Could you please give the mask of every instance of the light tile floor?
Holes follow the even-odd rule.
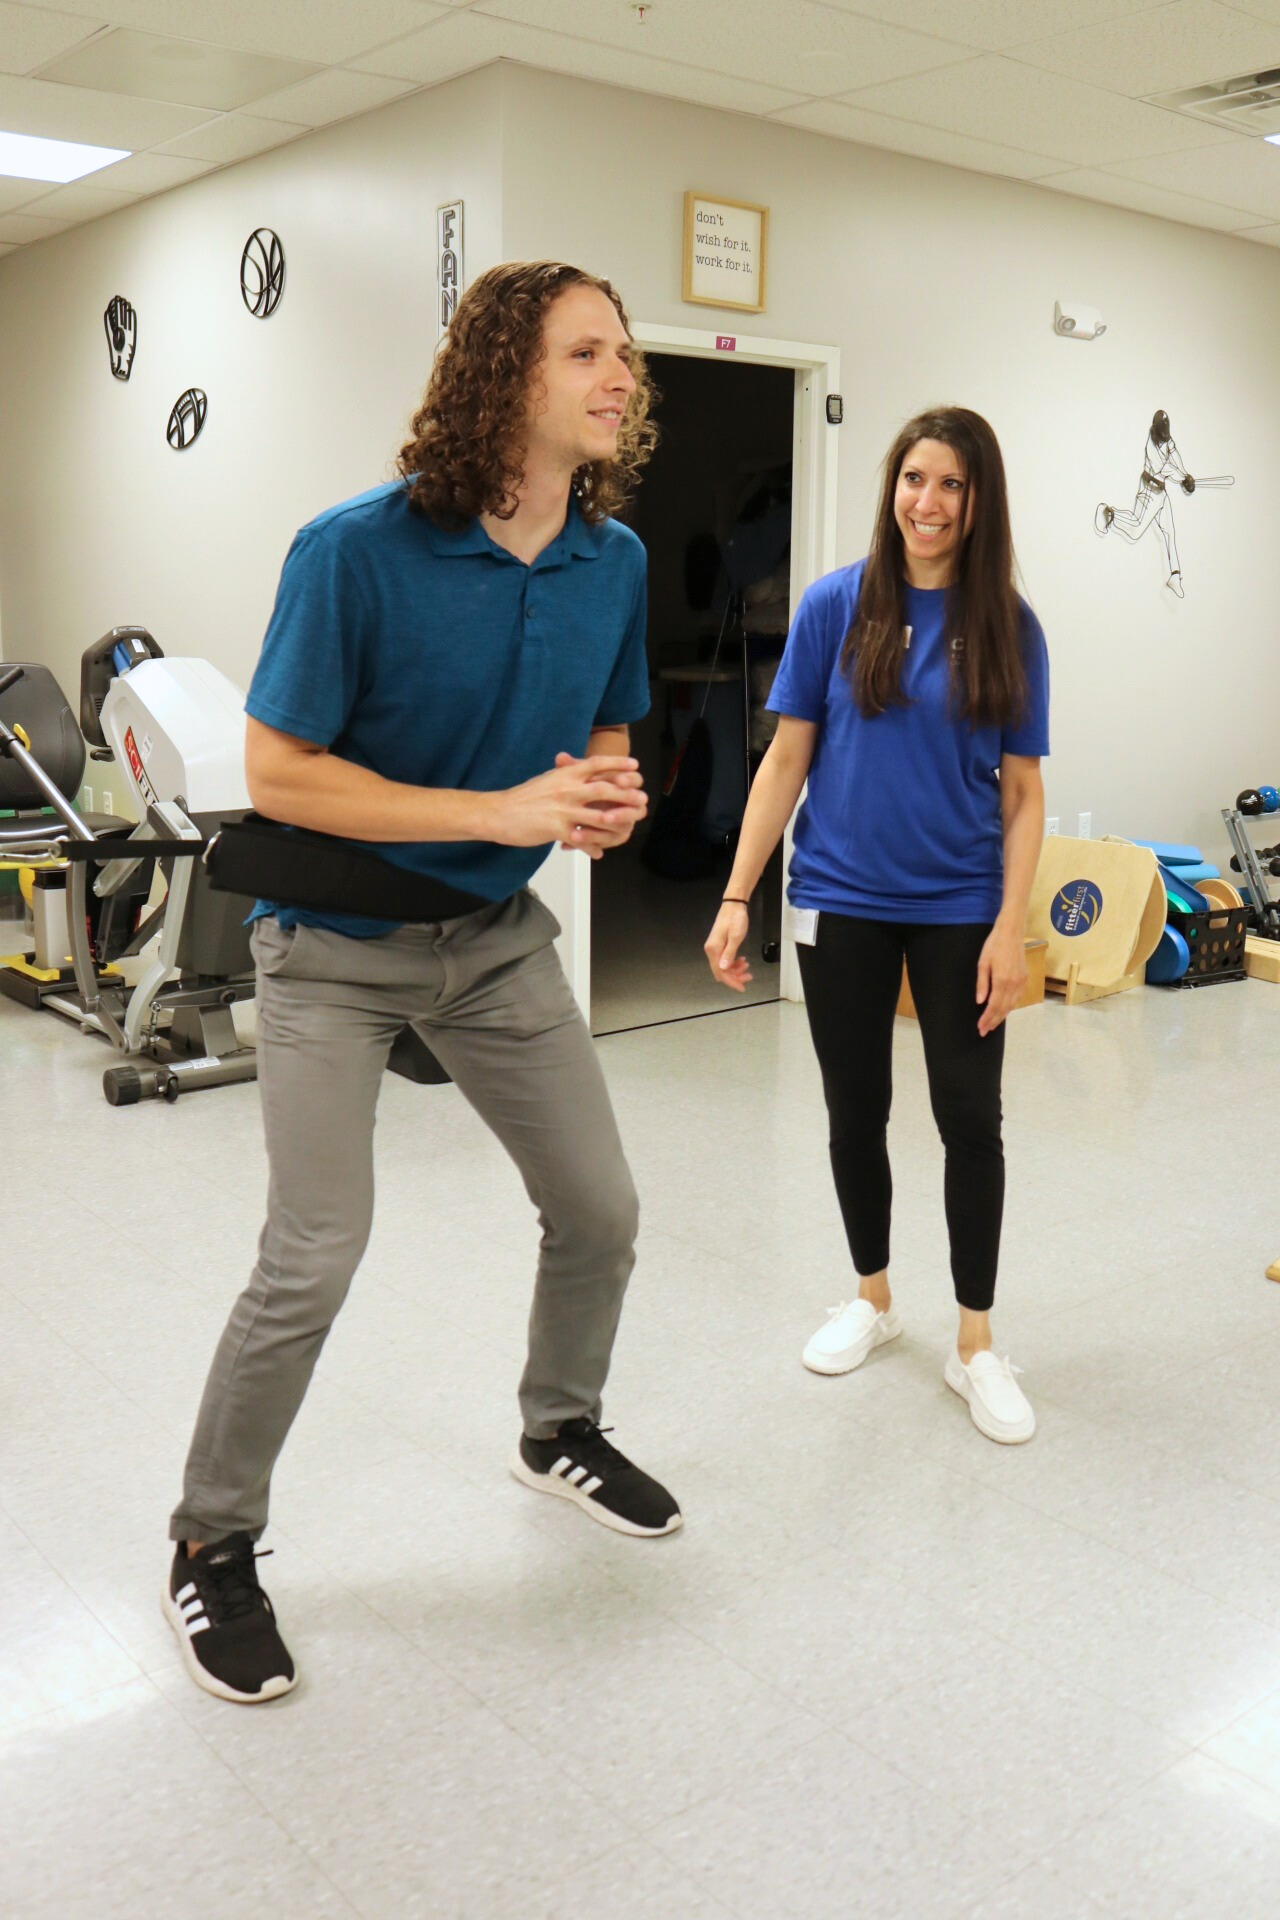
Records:
[[[752,905],[750,933],[743,947],[754,975],[741,997],[729,995],[712,977],[701,951],[729,882],[730,862],[726,853],[712,873],[698,880],[672,880],[653,873],[640,862],[641,839],[591,867],[591,1011],[593,1032],[602,1036],[779,998],[779,965],[761,957],[767,917],[776,939],[781,914],[780,879],[771,871],[756,892]],[[764,913],[764,896],[772,886],[776,904],[771,917]]]
[[[1254,983],[1015,1015],[1007,1076],[1010,1194],[998,1328],[1041,1415],[1034,1443],[1006,1451],[983,1441],[939,1376],[952,1322],[935,1142],[913,1024],[898,1029],[896,1283],[907,1335],[848,1379],[818,1380],[798,1365],[803,1340],[850,1286],[803,1011],[773,1004],[600,1042],[644,1201],[643,1244],[608,1401],[620,1441],[676,1488],[688,1513],[683,1534],[654,1544],[620,1539],[506,1476],[535,1232],[513,1172],[455,1092],[387,1080],[379,1124],[379,1211],[373,1244],[279,1471],[266,1577],[305,1675],[295,1694],[260,1711],[223,1706],[190,1686],[158,1610],[167,1518],[210,1348],[252,1257],[265,1179],[253,1087],[116,1112],[100,1099],[103,1049],[60,1022],[0,1003],[0,1120],[5,1188],[0,1323],[0,1912],[14,1920],[217,1920],[251,1911],[279,1920],[826,1920],[1275,1920],[1280,1908],[1280,1290],[1262,1276],[1280,1246],[1275,1180],[1280,990]]]

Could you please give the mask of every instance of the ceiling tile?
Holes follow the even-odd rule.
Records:
[[[696,66],[705,73],[731,74],[805,94],[830,95],[942,66],[968,57],[966,46],[851,15],[807,0],[791,0],[782,8],[773,0],[698,0],[697,7],[656,5],[642,25],[628,5],[602,6],[599,0],[477,0],[472,12],[540,28],[630,53]]]
[[[1157,10],[1012,48],[1011,56],[1028,64],[1133,97],[1221,80],[1239,72],[1257,71],[1280,64],[1280,29],[1214,0],[1178,0]]]
[[[499,20],[469,10],[458,12],[424,32],[354,64],[359,68],[391,72],[430,86],[503,57],[539,68],[708,106],[759,114],[799,103],[803,94],[637,54],[626,55],[608,48]]]
[[[212,0],[123,0],[107,0],[112,25],[205,41],[222,46],[336,65],[385,41],[410,32],[447,10],[432,0]]]
[[[222,111],[234,110],[270,92],[295,84],[315,70],[312,63],[214,46],[204,42],[117,27],[45,65],[39,77],[89,89]]]
[[[136,195],[160,193],[183,184],[208,172],[218,163],[154,153],[135,153],[129,158],[102,170],[92,177],[107,190],[127,192]]]
[[[416,82],[340,69],[330,69],[287,89],[254,102],[255,113],[306,127],[316,127],[369,110],[414,89]]]
[[[90,220],[135,204],[140,195],[101,188],[76,181],[46,193],[24,210],[40,216],[50,216],[74,222]]]
[[[1174,191],[1207,198],[1219,204],[1242,207],[1255,213],[1259,221],[1280,219],[1280,149],[1263,141],[1235,135],[1228,144],[1153,160],[1134,161],[1107,169],[1124,178],[1139,180]]]
[[[0,4],[0,73],[24,74],[74,47],[101,27],[102,21],[30,6],[7,4]]]
[[[1275,24],[1280,24],[1280,0],[1233,0],[1239,11]]]
[[[824,4],[927,33],[966,43],[980,49],[996,51],[1045,36],[1148,11],[1165,4],[1167,0],[964,0],[961,7],[953,0],[824,0]]]
[[[1042,72],[1003,56],[985,55],[938,72],[857,91],[845,97],[854,105],[1035,152],[1047,153],[1082,166],[1095,166],[1205,145],[1236,137],[1183,116],[1138,103],[1061,76]]]
[[[1126,179],[1114,174],[1082,169],[1074,169],[1038,183],[1055,191],[1187,224],[1228,232],[1234,232],[1257,223],[1257,214],[1142,182]]]
[[[980,172],[1034,180],[1062,171],[1062,161],[883,116],[834,101],[815,101],[771,115],[770,119],[873,147],[909,154]]]
[[[232,113],[210,122],[196,131],[166,145],[157,151],[178,156],[220,164],[230,163],[273,148],[298,137],[304,130],[294,123],[276,121],[244,113]]]
[[[63,231],[73,223],[68,219],[40,218],[22,213],[0,215],[0,240],[15,244],[24,244],[44,238]]]
[[[144,149],[194,129],[210,117],[202,110],[128,98],[35,79],[0,75],[0,125],[9,131],[135,150]]]
[[[0,214],[26,207],[31,202],[43,197],[49,190],[49,183],[40,181],[0,176]]]

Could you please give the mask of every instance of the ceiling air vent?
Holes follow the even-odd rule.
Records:
[[[1149,103],[1249,135],[1264,136],[1280,132],[1280,71],[1279,67],[1212,83],[1148,96]]]

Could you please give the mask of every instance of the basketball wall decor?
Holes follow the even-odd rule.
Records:
[[[111,374],[118,380],[128,382],[136,349],[137,319],[135,311],[124,296],[117,294],[110,301],[103,314],[103,321],[109,350]]]
[[[169,446],[175,450],[184,450],[190,447],[198,437],[206,420],[208,403],[206,392],[193,386],[181,394],[170,412],[166,435]]]
[[[240,261],[240,289],[246,307],[253,316],[262,319],[270,318],[278,307],[283,294],[285,278],[285,257],[282,242],[275,232],[267,228],[258,228],[250,235],[245,245]]]

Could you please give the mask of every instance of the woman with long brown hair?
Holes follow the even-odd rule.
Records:
[[[714,975],[739,992],[751,978],[742,948],[750,897],[808,780],[808,795],[797,822],[788,890],[812,1036],[823,1076],[835,1183],[859,1285],[857,1299],[836,1308],[805,1349],[804,1364],[820,1374],[848,1373],[901,1331],[888,1280],[892,1183],[887,1149],[893,1022],[905,962],[920,1023],[933,1111],[946,1150],[945,1198],[960,1329],[943,1373],[987,1438],[1011,1444],[1031,1438],[1036,1420],[1008,1361],[993,1352],[991,1326],[1004,1190],[1000,1092],[1005,1020],[1025,984],[1024,918],[1044,827],[1040,757],[1048,751],[1048,665],[1043,630],[1016,590],[1003,458],[989,423],[968,409],[937,408],[903,427],[887,457],[870,555],[817,581],[801,602],[769,704],[782,717],[752,790],[726,895],[705,947]]]

